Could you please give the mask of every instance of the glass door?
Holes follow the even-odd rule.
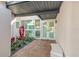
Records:
[[[43,30],[42,35],[43,33],[42,38],[47,39],[54,39],[55,37],[55,20],[51,20],[53,19],[49,20],[51,19],[47,20],[43,20],[42,23],[42,32]]]

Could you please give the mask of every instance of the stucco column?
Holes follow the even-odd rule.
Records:
[[[6,8],[5,2],[0,2],[0,57],[3,57],[10,56],[10,46],[11,32],[11,23],[10,25],[11,21],[11,14],[10,10]]]

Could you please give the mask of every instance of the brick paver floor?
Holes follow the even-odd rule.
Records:
[[[29,44],[15,53],[13,56],[16,57],[49,57],[50,55],[51,47],[50,43],[51,45],[51,41],[49,40],[35,40],[33,41]]]

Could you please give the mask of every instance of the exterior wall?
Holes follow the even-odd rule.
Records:
[[[60,9],[60,13],[58,14],[57,19],[58,22],[56,26],[57,42],[62,46],[60,47],[62,47],[64,52],[66,56],[73,56],[74,57],[79,56],[79,45],[78,47],[79,43],[79,2],[63,2],[63,3]]]
[[[11,32],[11,24],[10,26],[11,18],[11,12],[5,7],[5,3],[4,2],[0,2],[0,56],[3,57],[7,56],[5,57],[10,56],[10,46]]]
[[[19,36],[19,33],[17,28],[16,27],[16,22],[14,22],[11,26],[11,38],[14,37]]]
[[[16,22],[22,23],[21,22],[20,18],[19,20],[16,18],[14,18],[11,22],[11,37],[16,37],[17,36],[18,38],[19,34],[19,29],[16,28]]]
[[[79,2],[72,2],[72,17],[71,21],[72,19],[72,24],[71,37],[71,56],[75,56],[79,57],[79,45],[78,47],[79,43]]]
[[[71,50],[70,52],[71,48],[70,50],[71,46],[70,48],[71,40],[70,41],[71,37],[70,36],[71,32],[70,34],[71,30],[71,9],[72,11],[71,6],[71,2],[63,2],[61,6],[59,14],[58,14],[56,19],[57,21],[56,28],[56,32],[57,38],[56,36],[57,41],[60,45],[62,48],[66,56],[70,56],[70,54]]]

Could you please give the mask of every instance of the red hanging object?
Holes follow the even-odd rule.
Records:
[[[20,26],[19,30],[19,34],[20,38],[19,36],[20,40],[22,40],[24,39],[24,26]]]

